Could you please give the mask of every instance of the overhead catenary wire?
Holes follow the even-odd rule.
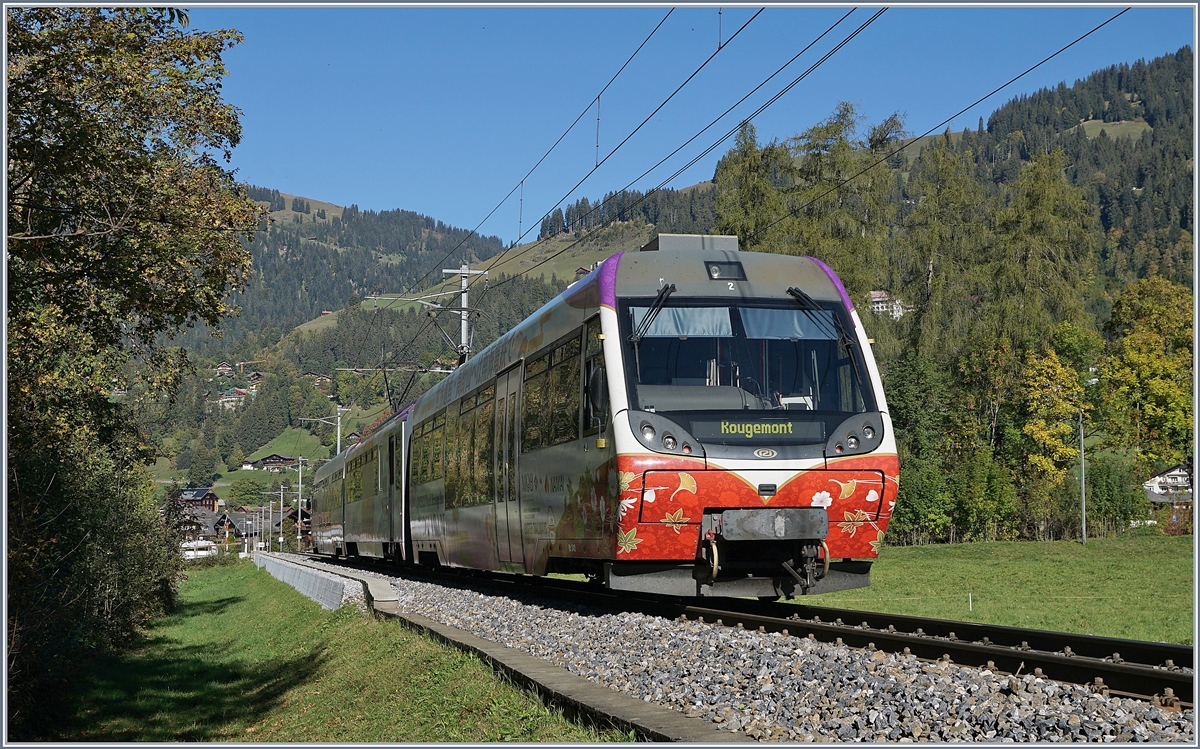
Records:
[[[1032,66],[927,130],[919,136],[911,139],[899,147],[829,189],[748,236],[747,240],[751,239],[792,217],[821,199],[840,189],[847,184],[906,149],[914,143],[947,125],[956,118],[1035,70],[1119,18],[1132,8],[1128,7],[1101,23]]]
[[[462,247],[497,210],[513,195],[545,160],[591,109],[593,104],[598,104],[599,98],[614,82],[661,27],[673,12],[674,8],[671,8],[642,42],[633,52],[593,99],[589,100],[587,105],[567,128],[520,180],[472,230],[436,264],[402,293],[409,293],[430,275],[437,266],[443,263]],[[597,120],[600,114],[597,107]]]
[[[560,205],[626,143],[638,132],[692,80],[721,52],[720,48],[702,62],[685,80],[615,147],[589,171],[556,202],[555,206]],[[763,12],[766,8],[761,8],[735,32],[726,43],[725,47],[731,42]],[[499,260],[517,245],[513,245],[496,256],[489,268],[490,270],[508,261]],[[527,252],[532,248],[527,248],[519,252],[518,256]],[[550,215],[550,211],[543,215]]]
[[[574,186],[555,204],[560,204],[564,200],[601,166],[627,142],[643,127],[677,94],[709,64],[721,50],[717,50],[703,61],[699,67],[698,67],[665,99],[636,127],[619,143],[594,167]],[[729,39],[724,46],[726,46],[744,30],[752,22],[766,9],[761,7],[757,12],[738,29]],[[597,102],[599,97],[616,78],[629,62],[628,60],[618,72],[601,91],[597,96],[597,100],[592,101]],[[428,326],[428,325],[422,327],[422,328],[413,339],[408,342],[404,347],[406,349],[421,335]],[[457,245],[456,248],[452,249],[442,260],[446,259],[457,249]],[[510,248],[501,252],[499,257],[501,257],[513,248]],[[418,283],[426,277],[433,271],[431,270],[426,273],[417,283]],[[576,124],[582,116],[589,110],[585,110],[580,116],[576,118]],[[658,25],[661,26],[662,24],[670,14],[669,12]],[[468,289],[472,284],[476,281],[468,281]],[[498,264],[495,261],[490,267],[494,267]],[[512,190],[505,199],[512,195]],[[518,186],[514,188],[514,192],[520,185],[519,183]],[[492,287],[490,285],[484,288],[487,289]],[[650,37],[648,36],[646,41],[648,41]],[[642,42],[644,47],[646,42]],[[492,209],[494,214],[496,209]],[[478,229],[478,225],[475,230],[471,231],[475,231]],[[652,36],[654,32],[652,30],[651,35]],[[655,31],[659,28],[656,26]],[[588,108],[590,110],[590,102]],[[629,59],[632,60],[632,55]],[[386,307],[391,305],[384,305]],[[558,140],[561,141],[562,137]],[[548,155],[549,151],[545,154]],[[541,160],[537,163],[540,164]],[[635,56],[637,51],[635,50]],[[553,145],[551,149],[553,151]],[[640,51],[641,47],[638,48]],[[566,134],[565,132],[563,138]],[[544,161],[545,156],[543,156]]]
[[[707,125],[673,151],[633,180],[617,193],[624,192],[682,150],[773,79],[824,37],[830,33],[857,9],[852,9],[753,89],[715,118]],[[805,78],[830,56],[877,18],[884,10],[880,10],[836,47],[790,83],[787,87],[749,116],[744,121],[755,117],[776,101],[785,93]],[[489,271],[537,248],[558,234],[557,233],[531,245],[514,256],[498,262],[492,262]],[[740,123],[683,168],[685,170],[716,148],[740,128]],[[635,207],[663,186],[664,182],[633,203],[631,207]],[[585,218],[606,205],[610,201],[602,201],[586,214]],[[679,170],[665,181],[670,181],[683,171]],[[571,249],[576,243],[562,249]]]
[[[759,115],[807,77],[870,25],[887,9],[879,10],[765,103],[694,158],[633,203],[630,207],[637,206],[718,147],[739,130],[744,123]],[[626,189],[647,175],[725,116],[730,111],[781,72],[821,38],[826,35],[851,14],[847,13],[803,50],[738,102],[669,155],[627,185]],[[524,275],[579,244],[590,235],[603,228],[603,224],[573,242],[517,275]],[[514,276],[488,287],[496,288],[512,280]],[[587,215],[601,208],[608,202],[604,201],[591,210]],[[492,270],[508,260],[491,265]]]
[[[523,214],[523,184],[555,149],[591,108],[593,102],[598,104],[599,98],[616,80],[672,14],[675,8],[671,8],[598,93],[595,99],[589,101],[587,105],[576,118],[522,178],[466,236],[427,271],[403,291],[402,295],[410,293],[418,288],[423,281],[462,247],[519,188],[521,192],[521,210]],[[419,338],[429,324],[426,324],[413,339]],[[355,361],[362,354],[361,345],[355,356]],[[367,334],[375,321],[372,320],[368,327]],[[386,309],[391,306],[390,302],[382,307]]]

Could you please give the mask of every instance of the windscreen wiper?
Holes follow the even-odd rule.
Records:
[[[857,360],[853,353],[852,348],[856,341],[851,337],[842,324],[836,312],[831,314],[831,318],[836,329],[836,334],[823,319],[822,320],[816,313],[824,310],[812,297],[802,290],[796,287],[789,287],[786,292],[793,297],[808,314],[811,319],[830,337],[836,337],[846,350],[856,377],[859,382],[863,381]]]
[[[802,290],[796,287],[789,287],[787,291],[800,305],[803,310],[808,313],[809,318],[821,329],[823,333],[833,338],[838,338],[848,347],[853,345],[854,341],[845,330],[836,314],[831,315],[836,331],[817,313],[825,311],[812,297]]]
[[[665,305],[668,298],[676,289],[675,284],[667,284],[660,289],[655,299],[647,311],[643,319],[629,339],[636,344],[644,337],[657,316]]]

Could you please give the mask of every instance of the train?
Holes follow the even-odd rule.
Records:
[[[660,234],[639,251],[614,254],[316,472],[311,514],[313,550],[322,555],[377,558],[400,564],[537,575],[578,574],[608,589],[686,597],[723,596],[787,598],[866,586],[896,502],[900,464],[882,385],[865,329],[838,275],[817,258],[739,251],[737,236]]]

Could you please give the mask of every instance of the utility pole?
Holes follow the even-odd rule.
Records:
[[[343,413],[351,412],[351,408],[345,408],[340,406],[336,406],[336,426],[337,430],[336,447],[336,454],[340,454],[341,436],[341,417]],[[305,418],[301,417],[299,421],[316,421],[331,425],[335,424],[329,417],[317,418]]]
[[[296,520],[297,532],[297,553],[301,552],[302,532],[301,534],[303,503],[302,483],[304,457],[298,455],[297,464],[297,469],[299,473],[297,496],[297,516]],[[282,536],[282,516],[281,518],[281,538]]]
[[[1086,515],[1085,478],[1084,432],[1083,412],[1082,407],[1079,412],[1080,459],[1080,483],[1081,505],[1081,517],[1082,545],[1086,545],[1087,536]]]
[[[470,351],[468,294],[469,277],[473,275],[487,275],[487,271],[471,270],[466,262],[462,262],[459,269],[442,269],[442,275],[460,275],[460,342],[456,349],[459,356],[458,363],[460,367],[468,358]]]

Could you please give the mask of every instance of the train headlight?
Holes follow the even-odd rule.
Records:
[[[875,430],[870,426],[868,425],[863,427],[862,432],[864,437],[869,440],[874,438],[875,434]]]
[[[855,436],[852,435],[847,437],[846,444],[848,448],[852,450],[857,448],[859,444],[859,439]]]
[[[677,442],[676,438],[669,434],[665,434],[662,439],[662,443],[665,448],[669,450],[674,450],[677,446]]]
[[[644,438],[649,441],[654,439],[656,435],[655,429],[649,424],[644,424],[640,427]]]

